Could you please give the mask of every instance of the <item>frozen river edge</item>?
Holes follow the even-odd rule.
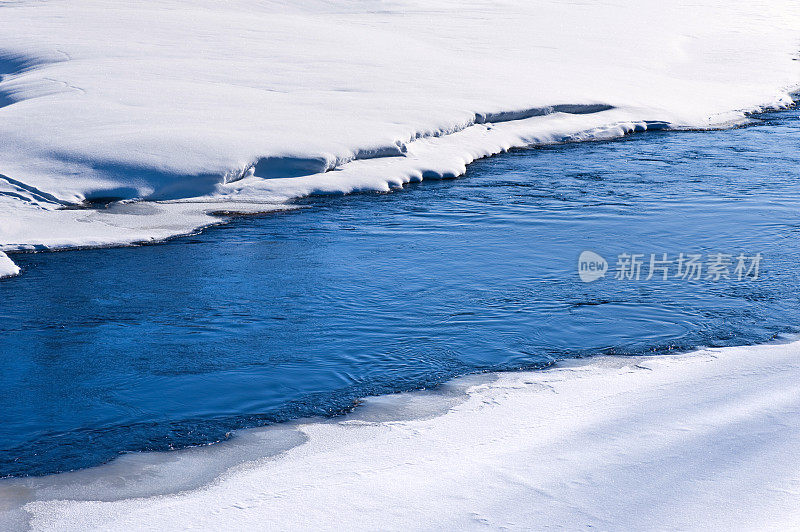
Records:
[[[228,222],[232,216],[273,212],[293,208],[290,201],[313,195],[363,193],[385,193],[425,179],[452,179],[462,176],[472,162],[517,148],[528,148],[559,143],[611,140],[635,133],[668,129],[697,129],[657,120],[633,119],[629,110],[602,108],[585,112],[578,106],[578,110],[559,111],[547,110],[542,114],[493,122],[474,123],[456,132],[425,137],[404,145],[404,154],[352,160],[330,170],[305,176],[263,179],[253,175],[220,185],[213,195],[163,201],[145,201],[127,200],[89,208],[74,206],[66,208],[15,201],[0,244],[0,278],[17,275],[21,272],[6,252],[76,249],[137,245],[160,242],[177,236],[188,235],[209,226]],[[797,96],[796,92],[788,92],[780,99],[744,112],[731,113],[725,122],[709,122],[708,128],[736,127],[747,123],[748,114],[790,108]]]
[[[1,487],[8,502],[3,519],[12,527],[39,530],[165,530],[183,529],[188,522],[197,527],[355,529],[395,529],[505,527],[516,529],[554,526],[646,529],[714,527],[779,528],[796,522],[800,474],[796,467],[800,446],[800,393],[795,384],[800,375],[800,342],[784,344],[702,350],[682,355],[628,358],[599,356],[588,361],[564,361],[547,370],[472,377],[454,381],[441,392],[404,394],[368,400],[351,415],[325,422],[298,422],[270,435],[268,428],[245,432],[240,445],[267,457],[235,465],[212,481],[171,494],[163,493],[165,478],[198,479],[197,470],[235,455],[239,440],[195,450],[139,455],[77,474],[8,481]]]
[[[457,177],[471,161],[517,147],[568,141],[602,139],[651,128],[703,128],[730,125],[759,110],[787,106],[800,78],[796,29],[800,14],[795,6],[692,4],[689,18],[684,5],[601,2],[584,6],[543,1],[499,4],[401,1],[392,3],[314,1],[301,4],[171,0],[132,8],[120,0],[99,0],[76,6],[66,2],[13,2],[1,7],[0,36],[0,252],[126,245],[164,240],[221,221],[212,212],[248,213],[270,210],[309,194],[387,191],[423,179]],[[0,277],[17,272],[4,259]]]

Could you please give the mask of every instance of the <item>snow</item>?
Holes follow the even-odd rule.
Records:
[[[264,458],[238,464],[201,487],[180,484],[182,478],[195,479],[204,464],[236,462],[230,454],[239,441],[181,452],[136,456],[123,467],[119,462],[88,471],[0,485],[10,500],[27,510],[33,530],[179,530],[189,525],[203,529],[300,529],[333,530],[496,528],[535,529],[554,527],[616,529],[792,529],[800,518],[800,469],[800,388],[800,342],[785,344],[705,350],[688,354],[647,357],[599,357],[587,362],[565,362],[549,370],[465,378],[450,385],[449,390],[375,398],[349,416],[328,422],[303,422],[282,430],[296,430],[301,437],[277,436],[273,445],[258,429],[241,436],[245,456],[262,446]],[[167,476],[177,483],[174,494],[164,494],[163,483]],[[149,497],[141,489],[147,483],[155,486]]]
[[[788,105],[800,79],[799,45],[800,9],[793,1],[671,2],[644,0],[615,2],[395,0],[219,1],[19,0],[0,5],[0,277],[20,273],[5,251],[128,244],[160,240],[225,220],[214,213],[248,213],[287,208],[287,201],[309,194],[391,190],[409,182],[460,176],[471,161],[518,146],[609,138],[654,128],[716,127],[741,122],[748,111]],[[41,479],[0,481],[0,521],[13,528],[29,520],[35,530],[101,529],[266,528],[365,529],[510,527],[689,528],[786,528],[800,520],[800,390],[800,343],[703,351],[681,356],[594,359],[591,363],[563,363],[553,370],[460,380],[443,393],[374,398],[351,416],[331,422],[307,422],[247,433],[226,444],[162,455],[134,455],[96,469]]]
[[[13,263],[13,262],[4,252],[0,251],[0,278],[14,276],[20,273],[20,268]]]
[[[800,7],[791,2],[716,2],[604,1],[584,4],[549,1],[516,1],[310,0],[305,2],[180,0],[130,3],[119,0],[19,1],[0,4],[0,250],[126,244],[190,232],[219,219],[209,216],[221,201],[227,211],[266,209],[306,194],[388,190],[419,179],[459,176],[470,161],[521,145],[602,138],[651,127],[706,127],[732,123],[759,107],[787,105],[800,79],[797,35]],[[62,208],[87,201],[104,204],[113,199],[142,200],[153,216],[79,212]]]

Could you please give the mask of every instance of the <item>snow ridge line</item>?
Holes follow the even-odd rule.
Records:
[[[215,179],[211,176],[205,176],[207,181],[216,181],[222,185],[253,176],[266,179],[296,177],[328,172],[353,161],[380,158],[404,156],[408,150],[408,144],[420,139],[441,137],[454,134],[476,125],[515,121],[557,113],[574,114],[592,114],[614,109],[614,106],[604,103],[583,104],[559,104],[495,112],[475,112],[470,119],[447,128],[431,131],[418,131],[405,140],[397,140],[392,144],[367,148],[357,148],[346,154],[327,153],[318,155],[273,155],[260,157],[244,167],[227,172]],[[19,74],[43,64],[69,60],[69,55],[59,50],[65,58],[34,58],[0,50],[0,109],[17,102],[12,91],[3,90],[2,84],[11,76]],[[62,200],[50,194],[0,174],[0,178],[19,190],[29,193],[33,199],[70,207],[76,203]],[[134,198],[127,195],[109,194],[109,198],[120,199],[174,199],[185,196],[179,193],[157,190],[147,198]],[[3,195],[24,199],[22,195],[6,191]]]
[[[0,174],[0,180],[4,181],[17,189],[28,193],[31,199],[43,201],[49,203],[55,203],[64,206],[72,205],[70,203],[59,199],[52,195],[36,188],[2,174]],[[0,191],[0,194],[5,195],[23,198],[23,194],[17,194],[9,192],[4,192]]]
[[[407,152],[409,143],[426,138],[437,138],[457,133],[475,125],[517,121],[539,116],[544,116],[557,113],[574,114],[593,114],[615,109],[612,105],[600,103],[590,104],[558,104],[547,106],[526,108],[521,110],[481,113],[475,113],[470,120],[445,129],[429,132],[418,131],[407,140],[397,140],[394,144],[372,148],[357,149],[351,154],[344,156],[330,154],[306,157],[296,156],[267,156],[259,158],[241,171],[228,173],[224,178],[223,183],[231,183],[250,176],[265,178],[279,178],[296,177],[331,171],[353,161],[378,158],[404,156]]]

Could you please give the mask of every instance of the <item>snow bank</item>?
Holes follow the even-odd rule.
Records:
[[[493,379],[466,380],[447,395],[411,394],[371,399],[365,408],[335,422],[297,424],[304,438],[277,438],[291,443],[281,454],[236,466],[206,486],[171,495],[142,497],[141,482],[158,482],[160,470],[175,478],[196,478],[194,470],[210,460],[191,461],[178,453],[140,455],[127,472],[113,463],[66,483],[58,476],[38,480],[39,484],[0,483],[9,500],[24,506],[34,530],[178,530],[190,525],[201,529],[300,529],[333,530],[497,528],[538,529],[553,527],[615,529],[781,529],[799,522],[800,444],[800,343],[707,350],[681,356],[598,358],[538,372],[500,374]],[[210,446],[199,452],[229,454],[230,447]],[[253,431],[244,440],[243,446],[252,445]],[[265,456],[276,449],[264,444]]]
[[[744,111],[789,103],[788,92],[800,81],[797,33],[800,8],[792,2],[675,2],[647,1],[575,3],[528,1],[311,0],[306,2],[181,0],[131,3],[120,0],[50,1],[19,0],[0,4],[0,249],[71,246],[143,240],[188,232],[210,222],[208,202],[226,201],[228,210],[236,210],[235,203],[271,205],[313,192],[385,191],[416,179],[459,176],[468,162],[518,145],[604,137],[655,126],[710,126],[742,118]],[[62,207],[78,203],[102,204],[121,199],[163,200],[152,209],[162,215],[117,221],[114,216],[77,214]],[[172,203],[185,198],[203,198],[193,205]]]
[[[20,271],[19,267],[4,253],[0,250],[0,279],[4,277],[8,277],[17,275]]]

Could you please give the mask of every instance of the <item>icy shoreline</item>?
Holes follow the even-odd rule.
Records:
[[[800,343],[703,350],[687,354],[632,358],[602,357],[586,361],[564,361],[549,370],[460,379],[444,394],[409,394],[369,399],[365,408],[332,422],[293,423],[277,436],[256,430],[239,442],[174,453],[135,456],[126,463],[111,463],[68,480],[71,474],[42,478],[34,489],[4,483],[8,509],[25,504],[3,517],[10,526],[25,527],[28,514],[33,530],[121,529],[163,530],[182,529],[188,522],[200,527],[353,529],[446,527],[540,528],[549,526],[651,529],[713,527],[755,528],[788,526],[799,518],[796,500],[800,477],[793,465],[799,457],[800,395],[794,385],[800,373]],[[180,493],[163,494],[164,477],[194,479],[207,463],[225,463],[239,444],[243,458],[260,449],[265,458],[240,464],[199,488],[187,486]],[[199,451],[200,458],[185,455]]]
[[[289,6],[282,2],[192,2],[176,0],[135,6],[112,0],[73,3],[57,0],[44,3],[23,1],[0,5],[0,251],[115,245],[160,240],[220,221],[208,212],[264,211],[307,194],[388,190],[416,180],[459,176],[471,161],[515,147],[569,140],[608,138],[653,127],[709,127],[741,120],[747,111],[788,105],[800,79],[797,34],[800,10],[789,4],[674,5],[655,2],[572,4],[547,1],[491,4],[455,2],[329,2],[317,0]],[[113,209],[75,209],[63,207],[100,205],[116,200],[139,202],[115,204]]]
[[[127,200],[96,207],[30,204],[14,205],[0,230],[0,278],[18,275],[21,271],[4,252],[55,250],[125,246],[159,242],[193,233],[213,225],[223,224],[238,215],[259,214],[291,209],[290,201],[312,195],[387,192],[428,179],[450,179],[462,176],[472,162],[517,148],[533,147],[557,143],[602,141],[653,130],[698,128],[661,121],[630,120],[629,112],[603,108],[596,117],[587,117],[580,113],[551,112],[531,118],[513,118],[496,123],[488,122],[475,123],[448,135],[434,135],[403,145],[403,156],[357,158],[344,162],[328,162],[332,169],[304,176],[263,179],[248,172],[232,181],[225,181],[213,195],[163,201]],[[704,129],[735,127],[746,123],[748,115],[757,112],[790,108],[797,95],[793,90],[778,101],[734,114],[725,122],[705,124]],[[0,195],[0,206],[6,197]]]

